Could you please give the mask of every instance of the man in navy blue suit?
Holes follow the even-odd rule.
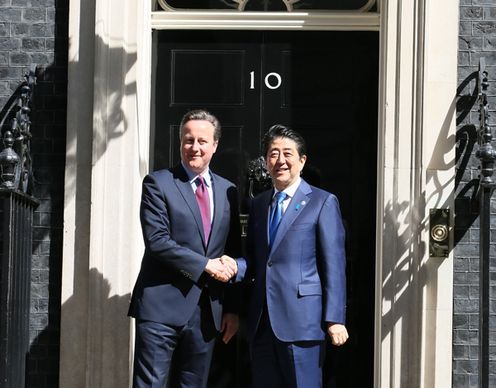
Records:
[[[239,255],[240,239],[237,194],[235,186],[230,182],[213,173],[209,168],[210,161],[217,148],[220,135],[220,126],[218,120],[204,109],[187,112],[180,125],[181,152],[181,163],[171,169],[155,171],[144,177],[140,213],[145,249],[140,271],[133,292],[129,311],[129,315],[136,318],[136,330],[133,387],[183,387],[198,388],[206,385],[214,340],[220,330],[223,334],[222,340],[227,343],[238,329],[238,316],[227,309],[224,292],[225,284],[234,274],[234,267],[225,264],[225,260],[218,259],[222,254]]]
[[[266,134],[263,141],[263,149],[267,169],[273,181],[274,189],[260,194],[252,201],[249,219],[247,242],[247,257],[237,259],[237,281],[247,278],[253,281],[247,329],[252,351],[252,387],[257,388],[316,388],[322,386],[322,368],[326,334],[330,337],[333,344],[339,346],[346,342],[348,335],[345,325],[346,305],[345,256],[345,235],[337,198],[333,194],[309,185],[300,176],[307,158],[304,139],[296,132],[282,125],[274,125]],[[224,257],[227,264],[230,258]]]

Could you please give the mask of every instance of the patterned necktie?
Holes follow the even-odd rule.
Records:
[[[205,245],[207,245],[209,238],[211,227],[211,222],[210,203],[209,194],[203,177],[199,176],[196,180],[197,187],[195,193],[196,197],[199,207],[201,215],[204,233],[204,237]]]
[[[282,217],[283,203],[287,196],[287,194],[283,192],[278,192],[275,196],[275,200],[271,208],[269,228],[269,244],[271,245],[273,242],[278,228]]]

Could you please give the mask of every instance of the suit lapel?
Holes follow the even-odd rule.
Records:
[[[204,244],[205,241],[203,229],[203,225],[199,208],[195,195],[193,191],[187,175],[182,166],[178,165],[173,169],[174,177],[174,181],[178,189],[185,201],[190,210],[197,225],[199,232]]]
[[[225,196],[222,189],[220,188],[220,184],[217,176],[211,172],[212,191],[214,196],[213,201],[214,199],[214,213],[211,232],[209,241],[219,235],[221,225],[221,221],[224,210],[226,205],[226,201],[224,200]]]
[[[289,228],[301,213],[303,209],[310,201],[309,195],[312,191],[310,187],[303,179],[290,202],[287,207],[284,213],[280,223],[273,243],[271,247],[271,253],[275,251]]]
[[[269,190],[261,194],[260,202],[264,206],[254,207],[261,213],[254,216],[261,222],[258,226],[256,231],[257,237],[256,241],[260,242],[262,244],[263,252],[268,252],[269,250],[268,221],[268,217],[272,200],[273,190]],[[267,258],[268,254],[263,255]]]

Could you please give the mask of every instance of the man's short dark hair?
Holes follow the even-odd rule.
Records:
[[[269,129],[265,134],[262,141],[263,156],[266,157],[270,146],[273,141],[278,138],[287,138],[292,140],[296,143],[296,148],[300,157],[306,154],[306,144],[304,139],[299,133],[292,129],[286,126],[280,124],[276,124],[269,128]]]
[[[183,117],[180,124],[180,138],[182,138],[182,131],[184,126],[188,121],[195,120],[202,120],[210,122],[214,128],[214,140],[217,141],[221,138],[221,127],[218,119],[211,113],[204,109],[196,109],[187,112]]]

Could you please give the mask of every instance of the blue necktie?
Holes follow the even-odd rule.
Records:
[[[273,243],[275,236],[281,220],[283,207],[282,202],[287,198],[287,194],[283,192],[278,192],[275,196],[275,200],[271,208],[269,228],[269,246]]]

